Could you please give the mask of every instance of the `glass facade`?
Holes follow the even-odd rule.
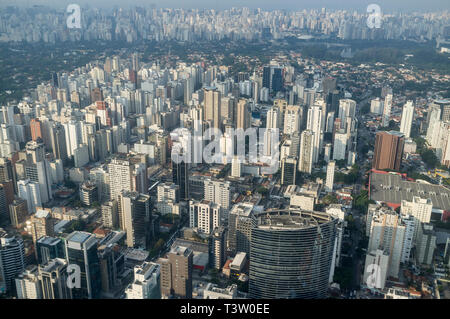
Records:
[[[337,220],[323,213],[311,213],[295,214],[265,216],[262,223],[252,229],[252,236],[250,254],[250,260],[249,293],[251,298],[281,299],[286,298],[304,298],[311,299],[327,297],[330,270],[332,262]]]

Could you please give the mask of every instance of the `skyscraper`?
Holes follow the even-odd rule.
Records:
[[[203,113],[205,121],[211,121],[212,127],[220,129],[222,123],[220,122],[221,114],[221,93],[215,88],[204,88],[204,100]]]
[[[334,138],[333,159],[336,160],[344,160],[346,157],[346,151],[347,147],[348,137],[347,133],[343,130],[340,130],[335,132]]]
[[[121,223],[121,229],[125,230],[127,235],[126,240],[127,247],[146,248],[151,236],[150,229],[151,217],[150,196],[148,195],[142,194],[135,192],[123,190],[119,197],[119,220]]]
[[[173,183],[174,183],[179,186],[179,191],[180,199],[183,200],[188,200],[189,190],[189,176],[188,178],[189,171],[189,164],[182,160],[181,159],[178,163],[172,160],[172,177]]]
[[[226,258],[226,229],[222,226],[215,228],[211,234],[208,241],[209,245],[209,259],[210,267],[218,270],[221,269],[225,262]]]
[[[298,170],[301,172],[311,174],[312,170],[313,160],[314,144],[313,146],[314,138],[314,133],[310,130],[306,130],[301,133],[300,146],[300,153]]]
[[[25,253],[24,244],[22,239],[18,237],[8,235],[4,230],[0,228],[0,291],[7,291],[11,292],[15,287],[15,283],[14,281],[15,277],[23,272],[25,268]]]
[[[189,203],[189,228],[196,228],[200,232],[202,232],[206,234],[210,234],[216,227],[220,226],[221,222],[221,210],[219,205],[214,204],[210,201],[206,200],[202,200],[201,202],[191,200]]]
[[[110,180],[110,200],[117,199],[122,190],[136,191],[137,192],[146,193],[147,189],[146,185],[147,181],[146,174],[146,165],[142,163],[133,163],[132,159],[129,156],[122,154],[115,156],[108,165],[108,169]]]
[[[313,131],[313,163],[317,163],[318,161],[323,139],[322,123],[323,119],[322,108],[318,105],[314,105],[308,109],[308,114],[307,125],[307,129]]]
[[[405,138],[409,138],[410,136],[412,123],[414,115],[414,105],[412,101],[407,101],[403,108],[401,121],[400,128],[400,132],[404,134]]]
[[[214,203],[227,210],[230,206],[231,199],[231,195],[230,182],[228,181],[205,179],[204,184],[204,199],[213,203]]]
[[[382,126],[385,127],[389,126],[390,117],[391,113],[392,105],[392,101],[393,97],[392,93],[386,95],[384,103],[384,107],[382,117]]]
[[[193,259],[193,252],[190,248],[181,246],[176,246],[171,249],[166,258],[161,258],[157,260],[157,263],[161,265],[161,295],[166,298],[172,296],[176,298],[181,298],[188,299],[192,298],[192,281]]]
[[[254,205],[250,203],[240,203],[234,205],[229,214],[228,221],[228,249],[235,253],[240,252],[244,252],[248,254],[250,252],[251,232],[252,227],[254,226],[256,222],[255,217],[253,211]]]
[[[101,279],[98,255],[97,254],[97,240],[94,235],[86,232],[75,231],[66,237],[66,257],[69,265],[74,264],[80,267],[81,275],[81,288],[76,287],[72,288],[72,294],[74,299],[94,299],[99,298],[101,287]]]
[[[297,159],[294,157],[289,157],[291,156],[284,158],[281,163],[281,184],[284,185],[295,185],[296,180],[297,164]]]
[[[28,213],[32,213],[37,211],[37,207],[42,207],[42,203],[39,188],[39,184],[31,181],[27,179],[28,180],[22,180],[18,181],[18,196],[27,202],[27,207]]]
[[[245,99],[240,99],[238,103],[237,102],[236,121],[236,128],[245,130],[250,127],[251,121],[251,115],[248,108],[248,101]]]
[[[310,299],[327,297],[329,279],[332,263],[335,241],[337,219],[325,213],[315,212],[307,213],[292,210],[288,212],[279,212],[263,214],[258,217],[258,224],[253,227],[251,233],[249,285],[249,298],[266,298],[270,299],[291,298],[306,298]]]
[[[326,178],[325,191],[330,192],[334,191],[333,190],[334,179],[335,171],[335,161],[330,161],[327,166],[327,173]]]
[[[399,171],[400,169],[403,153],[404,143],[404,139],[403,134],[396,131],[392,131],[388,132],[383,131],[376,134],[375,146],[373,160],[373,168],[381,170],[386,169],[394,170]]]
[[[45,264],[39,265],[39,273],[38,277],[40,281],[42,290],[42,299],[72,299],[72,290],[68,288],[67,281],[67,267],[68,263],[65,259],[59,258],[49,259]]]

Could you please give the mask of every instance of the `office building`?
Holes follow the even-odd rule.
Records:
[[[179,188],[179,192],[180,200],[181,200],[185,201],[189,199],[189,164],[181,160],[178,164],[174,161],[172,161],[172,177],[173,183],[175,183]]]
[[[382,127],[388,127],[389,125],[391,112],[392,106],[392,101],[393,97],[392,93],[388,93],[385,98],[384,103],[382,118]]]
[[[243,129],[244,131],[251,126],[251,115],[249,111],[249,107],[248,102],[246,99],[240,99],[238,103],[237,102],[236,119],[236,129]]]
[[[336,232],[336,219],[327,214],[316,212],[306,213],[292,210],[288,212],[278,212],[262,214],[258,217],[258,223],[253,228],[251,234],[249,288],[249,294],[250,298],[279,299],[296,299],[300,298],[315,299],[326,298],[328,293],[329,277],[332,263]],[[320,236],[321,240],[317,241],[316,236]]]
[[[51,259],[60,258],[65,258],[65,253],[64,244],[60,238],[53,237],[47,236],[43,236],[36,241],[35,248],[37,256],[37,262],[42,265],[47,264]]]
[[[297,159],[293,157],[285,157],[281,162],[281,185],[295,185],[296,181],[297,165]]]
[[[39,209],[31,218],[30,223],[31,221],[31,234],[33,239],[33,243],[36,243],[39,238],[46,236],[54,236],[54,226],[55,222],[52,217],[51,212],[47,210]]]
[[[203,116],[204,116],[203,120],[207,121],[211,121],[213,128],[221,129],[221,123],[220,121],[221,117],[221,93],[215,88],[204,88],[204,95]]]
[[[72,290],[68,287],[67,283],[68,277],[67,268],[68,264],[67,260],[61,258],[49,259],[46,264],[39,265],[39,270],[38,277],[41,284],[42,299],[72,299]]]
[[[15,277],[21,274],[25,269],[25,252],[23,240],[21,238],[8,235],[4,230],[0,228],[0,291],[6,292],[4,291],[12,292],[15,288]]]
[[[314,105],[309,108],[308,112],[307,125],[307,129],[312,131],[313,135],[313,163],[317,163],[319,158],[320,151],[322,146],[323,137],[322,122],[324,122],[323,118],[322,107],[319,105]]]
[[[119,197],[119,220],[122,230],[126,231],[127,236],[126,241],[127,246],[133,248],[146,248],[151,236],[150,228],[151,220],[151,209],[150,196],[148,195],[123,190]]]
[[[386,280],[388,276],[389,255],[390,254],[378,248],[377,250],[369,252],[366,256],[365,263],[365,267],[363,279],[363,285],[368,287],[372,289],[377,289],[382,290],[385,288]]]
[[[26,201],[27,205],[27,210],[30,214],[36,212],[39,207],[42,207],[42,202],[39,189],[39,184],[35,182],[28,180],[19,180],[17,184],[18,188],[18,196],[22,199]]]
[[[100,297],[101,285],[101,278],[99,262],[97,251],[97,240],[94,235],[86,232],[75,231],[66,237],[65,253],[69,265],[74,264],[80,266],[81,276],[81,288],[76,287],[72,288],[72,295],[74,299],[95,299]]]

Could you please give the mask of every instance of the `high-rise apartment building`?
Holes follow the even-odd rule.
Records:
[[[166,258],[161,258],[156,262],[161,265],[160,275],[161,291],[162,298],[167,298],[171,296],[177,298],[182,298],[187,299],[192,298],[192,281],[193,259],[193,252],[190,248],[181,246],[174,246],[168,254]]]
[[[325,191],[330,192],[334,191],[333,190],[334,179],[335,171],[335,161],[330,161],[327,166],[326,181],[325,187]]]
[[[189,228],[196,228],[197,230],[206,234],[211,234],[212,230],[221,225],[221,210],[219,205],[215,204],[208,200],[196,201],[189,201]]]
[[[310,130],[306,130],[301,133],[300,146],[300,153],[298,170],[301,172],[311,174],[312,170],[313,163],[314,141],[314,133]]]
[[[142,194],[135,192],[123,190],[118,199],[119,207],[119,220],[121,227],[127,234],[126,241],[127,247],[143,248],[145,249],[151,237],[150,227],[151,219],[151,209],[150,196],[148,195]]]
[[[411,133],[411,129],[414,115],[414,105],[412,101],[407,101],[407,102],[403,107],[401,121],[400,128],[400,132],[404,134],[405,138],[409,138]]]

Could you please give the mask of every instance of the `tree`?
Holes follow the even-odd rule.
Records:
[[[323,201],[323,203],[327,205],[331,204],[335,204],[338,203],[338,199],[333,195],[329,194],[325,196],[322,201]]]

